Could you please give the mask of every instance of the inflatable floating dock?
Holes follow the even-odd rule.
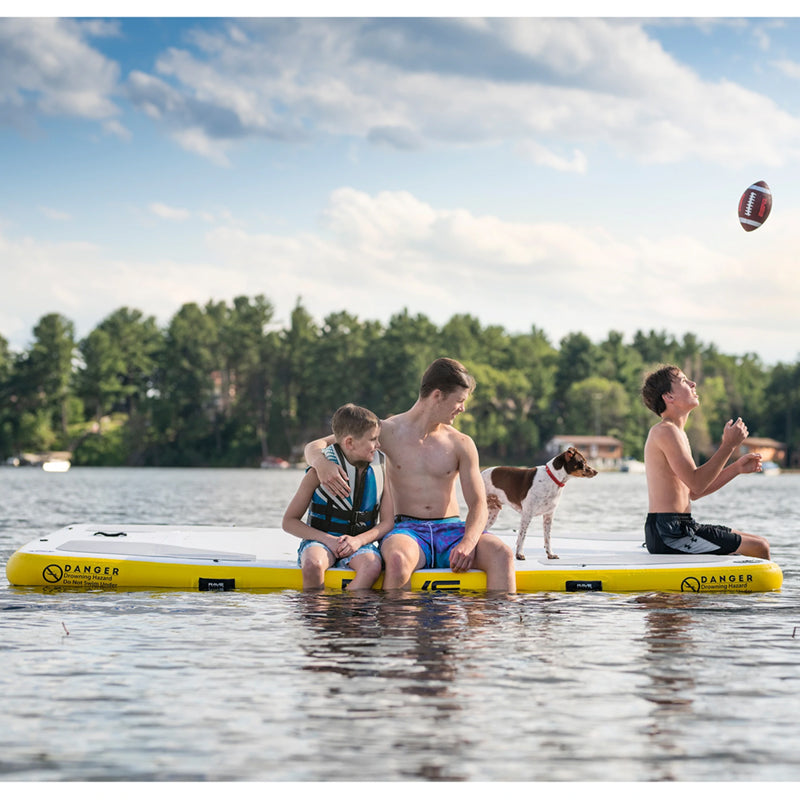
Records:
[[[279,529],[195,526],[107,524],[74,524],[26,544],[11,556],[5,570],[11,585],[69,590],[121,590],[162,588],[208,591],[299,589],[303,586],[296,558],[297,540]],[[607,533],[591,537],[554,537],[554,551],[560,558],[549,561],[535,535],[529,535],[526,559],[516,561],[518,592],[703,592],[754,593],[780,590],[784,576],[776,562],[741,556],[650,555],[642,545],[642,536],[611,539]],[[475,570],[463,574],[434,568],[414,573],[410,588],[425,591],[486,591],[485,573]],[[326,588],[342,590],[353,577],[352,570],[331,569],[326,572]],[[511,531],[493,531],[513,544],[515,536]]]

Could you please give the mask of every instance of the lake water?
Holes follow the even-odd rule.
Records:
[[[211,593],[168,591],[53,593],[12,587],[0,576],[0,780],[27,783],[46,781],[800,781],[800,610],[798,606],[800,474],[744,477],[695,505],[696,516],[767,536],[785,577],[783,591],[764,595],[552,594],[506,596],[398,593],[304,595],[296,591]],[[73,469],[64,475],[6,467],[0,470],[0,562],[25,542],[71,522],[112,521],[276,526],[303,473],[253,470]],[[643,475],[601,474],[595,480],[570,482],[555,518],[554,531],[640,531],[647,502]],[[528,537],[541,541],[537,522]],[[499,524],[515,526],[513,513]]]

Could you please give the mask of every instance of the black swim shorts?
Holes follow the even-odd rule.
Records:
[[[725,555],[735,552],[741,544],[741,536],[725,526],[698,524],[690,514],[666,513],[649,513],[645,525],[646,546],[649,552],[655,554],[704,554]]]

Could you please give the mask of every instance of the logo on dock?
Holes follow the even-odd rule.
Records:
[[[421,587],[422,590],[437,591],[458,591],[460,587],[460,580],[426,580]]]

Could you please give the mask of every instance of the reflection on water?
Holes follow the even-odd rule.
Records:
[[[375,593],[297,595],[295,609],[313,637],[303,647],[306,660],[305,669],[328,687],[324,696],[317,695],[316,714],[343,721],[340,729],[331,728],[332,745],[349,749],[352,745],[352,725],[363,727],[365,717],[375,720],[379,755],[388,769],[397,768],[400,777],[409,780],[463,780],[466,776],[456,768],[465,757],[464,751],[462,704],[454,682],[464,659],[464,642],[479,634],[490,621],[483,607],[484,597],[449,597],[445,595],[396,592],[386,595]],[[410,771],[402,765],[408,760],[416,766]],[[408,735],[417,728],[420,735]]]
[[[654,770],[651,780],[679,780],[679,774],[672,766],[686,755],[687,743],[684,736],[684,721],[690,722],[696,687],[693,673],[697,662],[692,658],[695,649],[692,634],[694,620],[690,612],[691,601],[682,596],[657,595],[640,598],[649,609],[645,615],[644,653],[643,658],[649,683],[641,694],[652,705],[645,730],[651,741],[652,753],[649,758]]]
[[[786,577],[782,593],[758,596],[559,594],[500,596],[439,593],[299,593],[90,592],[50,594],[0,585],[0,780],[499,781],[793,781],[800,779],[800,636],[796,584],[799,568],[797,521],[800,517],[800,476],[782,475],[727,495],[741,527],[767,536]],[[302,474],[252,470],[73,470],[60,476],[0,469],[0,557],[34,537],[77,520],[276,525]],[[584,532],[639,528],[644,486],[637,476],[600,476],[564,498],[553,527]],[[703,517],[727,518],[722,495],[703,508]]]

